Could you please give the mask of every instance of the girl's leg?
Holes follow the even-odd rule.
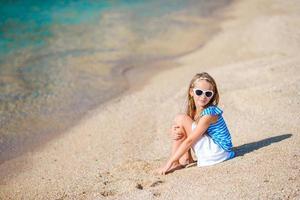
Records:
[[[171,140],[173,141],[172,146],[172,150],[171,155],[173,155],[179,147],[181,144],[187,137],[191,132],[192,130],[192,125],[193,121],[188,115],[184,114],[179,114],[175,117],[174,121],[176,125],[180,126],[180,127],[184,133],[184,137],[182,139],[178,140]],[[186,165],[193,162],[195,162],[194,161],[191,154],[191,149],[190,149],[179,159],[179,163],[177,164]]]

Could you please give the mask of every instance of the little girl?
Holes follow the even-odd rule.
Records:
[[[167,173],[183,167],[193,162],[190,150],[192,148],[197,158],[197,166],[206,166],[215,164],[233,158],[235,154],[232,148],[231,136],[222,115],[223,111],[217,107],[219,100],[219,95],[216,83],[208,73],[204,72],[195,75],[191,81],[188,90],[188,102],[186,112],[186,114],[180,114],[175,117],[175,125],[172,126],[171,131],[173,138],[172,150],[170,159],[168,161],[158,172],[163,175]]]

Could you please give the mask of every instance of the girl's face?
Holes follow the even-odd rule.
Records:
[[[204,108],[209,102],[213,96],[214,95],[213,88],[212,84],[205,80],[200,80],[194,83],[195,87],[190,89],[190,95],[194,98],[194,102],[195,102],[197,108]]]

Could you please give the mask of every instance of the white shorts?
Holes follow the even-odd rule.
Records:
[[[193,146],[194,151],[197,158],[197,166],[207,166],[216,164],[231,158],[231,153],[222,149],[219,145],[214,142],[211,137],[206,134],[204,134]],[[194,122],[192,125],[192,130],[196,129],[196,125]]]

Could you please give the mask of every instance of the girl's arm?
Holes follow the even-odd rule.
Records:
[[[195,142],[205,133],[211,123],[215,121],[216,116],[206,115],[202,117],[201,118],[198,123],[196,128],[195,129],[181,144],[177,150],[169,160],[166,165],[162,168],[161,169],[159,173],[165,175],[168,171],[176,161],[178,161],[181,156],[190,149]]]

